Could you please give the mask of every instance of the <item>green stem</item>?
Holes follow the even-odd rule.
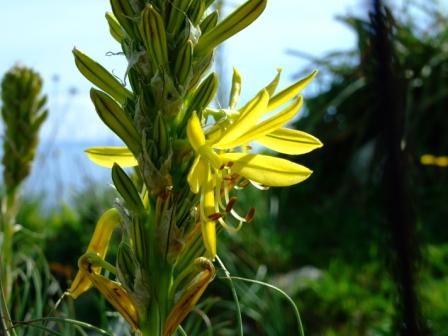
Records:
[[[12,288],[12,281],[11,274],[13,258],[13,241],[15,218],[16,216],[17,200],[15,192],[10,192],[5,199],[3,199],[0,217],[1,223],[0,221],[3,237],[1,247],[1,256],[0,254],[1,265],[0,270],[3,289],[3,295],[7,306],[9,304]]]
[[[140,328],[142,336],[162,336],[162,322],[160,316],[160,308],[156,301],[152,299],[152,303],[148,310],[148,319],[141,322]]]
[[[157,268],[158,273],[154,285],[156,288],[152,291],[152,298],[149,306],[147,310],[148,312],[145,320],[140,321],[141,336],[162,336],[166,318],[169,314],[173,299],[172,291],[173,283],[173,267],[167,263],[164,263]]]
[[[0,319],[2,320],[1,327],[7,330],[3,330],[6,334],[15,336],[14,326],[12,322],[8,308],[12,290],[12,279],[11,275],[12,267],[13,242],[14,228],[16,213],[16,193],[10,192],[7,197],[2,200],[1,204],[2,208],[0,210],[0,228],[2,232],[2,238],[0,249]]]
[[[0,278],[0,331],[2,335],[5,334],[5,336],[9,336],[11,335],[15,336],[16,334],[14,330],[14,326],[10,316],[3,289],[2,282]]]

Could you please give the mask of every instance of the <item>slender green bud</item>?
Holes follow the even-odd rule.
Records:
[[[154,122],[153,131],[153,137],[154,141],[157,145],[157,149],[160,156],[165,156],[168,151],[169,143],[169,139],[167,127],[165,123],[165,121],[161,113],[159,112],[158,112]]]
[[[215,73],[212,73],[203,81],[195,92],[192,98],[189,103],[188,110],[192,112],[194,111],[198,111],[198,115],[200,115],[203,109],[208,106],[213,99],[217,91],[218,87],[218,79]]]
[[[135,215],[132,219],[130,230],[130,234],[136,258],[141,265],[147,265],[147,261],[148,257],[147,252],[147,236],[144,229],[144,224],[141,218]]]
[[[214,0],[205,0],[205,5],[207,9],[211,4],[214,4],[212,3],[216,1]]]
[[[111,35],[117,42],[121,44],[124,40],[124,36],[121,25],[120,24],[117,20],[115,16],[111,12],[107,12],[105,15],[107,21],[109,26],[109,30],[111,34]]]
[[[188,40],[183,46],[180,50],[177,56],[174,68],[174,72],[180,84],[184,84],[187,80],[192,69],[193,44],[191,40]]]
[[[130,4],[128,0],[111,0],[111,4],[112,10],[116,18],[125,31],[130,37],[135,39],[139,36],[136,32],[136,28],[135,19],[136,15]]]
[[[145,210],[140,196],[132,181],[121,167],[115,162],[112,169],[112,179],[117,190],[123,198],[130,210],[138,214],[142,214]]]
[[[234,11],[233,13],[228,16],[215,27],[205,34],[201,36],[195,49],[195,56],[202,57],[212,52],[215,47],[221,43],[245,28],[258,18],[264,10],[268,0],[248,0]]]
[[[172,0],[171,5],[170,12],[168,21],[167,30],[168,33],[174,36],[178,33],[182,25],[186,19],[186,13],[192,1],[193,0]]]
[[[124,286],[127,290],[132,291],[134,287],[134,283],[136,274],[137,262],[132,250],[130,246],[126,242],[121,242],[118,248],[116,262],[117,274],[120,281]]]
[[[151,61],[157,67],[165,67],[168,63],[168,52],[167,47],[166,34],[163,19],[161,15],[151,5],[147,5],[142,13],[140,28],[140,32],[149,57]]]
[[[75,59],[75,63],[80,72],[93,84],[107,93],[121,104],[123,104],[126,99],[132,98],[132,93],[128,90],[111,74],[102,66],[98,63],[74,47],[73,52]]]
[[[218,19],[219,16],[217,11],[214,11],[206,17],[204,19],[200,24],[200,29],[203,36],[205,34],[217,25]]]
[[[195,26],[199,25],[199,23],[205,12],[206,8],[205,1],[203,0],[195,0],[189,10],[189,17],[191,21]]]
[[[118,104],[109,96],[103,92],[92,88],[90,92],[91,99],[99,116],[105,124],[119,136],[126,144],[136,157],[139,155],[141,147],[140,137],[136,129],[129,118]]]
[[[211,73],[199,86],[194,93],[190,99],[186,108],[182,113],[178,115],[179,129],[182,133],[184,131],[188,120],[191,116],[194,111],[197,111],[199,117],[202,115],[202,111],[213,99],[217,91],[218,87],[218,81],[217,77],[215,73]]]

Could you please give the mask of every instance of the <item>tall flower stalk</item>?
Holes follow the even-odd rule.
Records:
[[[253,218],[254,210],[250,209],[246,215],[240,215],[233,209],[236,199],[233,193],[250,183],[259,188],[290,185],[303,181],[312,173],[309,169],[287,160],[251,152],[249,144],[254,141],[271,149],[286,154],[303,154],[321,146],[320,141],[311,135],[283,127],[297,114],[303,99],[297,96],[314,77],[314,73],[275,94],[280,74],[243,107],[237,108],[241,87],[241,76],[235,69],[228,109],[214,109],[209,106],[217,92],[219,81],[215,73],[210,73],[214,50],[218,45],[251,24],[265,9],[267,0],[248,0],[220,22],[217,12],[209,9],[215,0],[111,0],[112,13],[105,14],[111,34],[120,45],[128,63],[126,74],[130,86],[126,87],[104,68],[79,50],[74,48],[75,62],[81,73],[96,86],[89,94],[100,118],[125,143],[124,147],[98,147],[86,149],[87,154],[95,163],[112,169],[112,179],[121,199],[99,219],[86,253],[78,260],[79,271],[67,293],[74,298],[95,286],[138,334],[170,336],[174,333],[199,299],[215,274],[213,262],[217,253],[216,225],[234,231]],[[115,265],[108,263],[105,259],[112,232],[118,229],[122,232]],[[123,168],[135,166],[142,182],[136,182]]]
[[[1,83],[1,98],[2,102],[1,113],[4,127],[3,154],[2,162],[3,166],[3,178],[4,188],[0,206],[0,282],[2,290],[2,299],[3,303],[1,311],[6,319],[8,304],[10,303],[13,284],[14,236],[16,229],[16,216],[18,209],[19,190],[22,183],[30,173],[38,142],[39,130],[46,118],[48,112],[45,108],[47,97],[41,93],[43,83],[39,74],[24,66],[16,65],[5,74]],[[5,324],[9,322],[4,319]]]

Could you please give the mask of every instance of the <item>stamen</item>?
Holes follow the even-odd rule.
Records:
[[[247,222],[245,218],[238,214],[234,209],[230,208],[230,209],[229,213],[236,219],[241,222]],[[230,198],[229,197],[229,191],[226,185],[224,183],[224,195],[226,203],[228,204],[232,202]],[[233,202],[235,202],[234,200]],[[227,207],[226,208],[227,210]]]
[[[251,180],[250,179],[250,183],[256,188],[260,190],[267,191],[265,190],[269,190],[269,186],[264,185]]]
[[[216,212],[220,212],[220,209],[224,209],[225,207],[223,203],[222,202],[222,196],[221,198],[222,192],[222,187],[221,187],[223,183],[222,183],[221,179],[217,177],[216,181],[215,192],[215,210]]]
[[[236,227],[229,226],[223,219],[224,218],[220,218],[218,221],[224,229],[232,233],[235,233],[239,231],[242,227],[244,223],[243,221],[240,221]]]
[[[209,219],[213,221],[215,221],[223,217],[223,214],[222,214],[218,212],[213,214],[212,214],[208,216],[208,220]]]
[[[233,208],[237,200],[237,198],[235,197],[231,197],[225,209],[225,212],[229,213]]]
[[[252,182],[246,179],[242,180],[236,187],[239,189],[243,189],[247,187]]]
[[[247,223],[250,223],[254,218],[256,209],[255,208],[251,208],[247,214],[246,213],[245,219]]]
[[[241,216],[242,215],[239,215],[233,208],[232,210],[231,208],[230,213],[233,217],[239,221],[243,222],[247,222],[246,218]]]

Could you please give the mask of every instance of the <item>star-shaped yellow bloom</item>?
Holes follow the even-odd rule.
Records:
[[[196,153],[196,157],[188,175],[188,182],[193,193],[201,193],[200,213],[204,243],[211,257],[216,256],[216,232],[214,226],[217,219],[222,225],[226,224],[219,215],[219,204],[223,185],[235,174],[263,186],[288,186],[301,182],[310,176],[312,171],[305,167],[288,160],[267,155],[249,153],[246,148],[249,143],[254,142],[261,144],[270,149],[287,154],[303,154],[322,146],[321,142],[316,138],[306,133],[283,127],[296,115],[303,102],[302,97],[297,97],[298,93],[311,81],[315,74],[313,73],[271,98],[266,87],[240,110],[228,112],[226,117],[216,123],[206,134],[196,113],[191,116],[187,128],[187,135],[190,143]],[[288,101],[292,102],[279,112],[263,120],[266,115]]]

